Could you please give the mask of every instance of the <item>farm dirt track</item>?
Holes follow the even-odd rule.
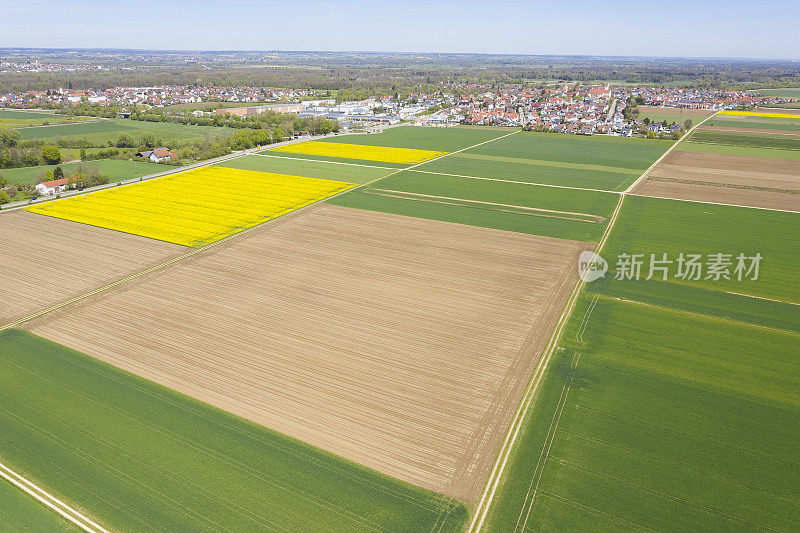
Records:
[[[19,210],[0,214],[0,241],[3,245],[0,261],[2,280],[0,287],[0,325],[68,299],[184,252],[184,247],[73,222],[52,218]]]
[[[673,151],[631,192],[641,195],[705,201],[779,209],[800,210],[800,161],[792,160],[691,152]]]
[[[406,481],[470,502],[476,502],[525,386],[576,279],[576,258],[584,243],[326,205],[320,205],[286,217],[157,272],[29,323],[29,330],[248,419]]]

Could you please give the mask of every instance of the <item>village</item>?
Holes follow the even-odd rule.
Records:
[[[769,96],[756,92],[690,89],[677,87],[646,87],[614,86],[609,83],[586,85],[571,83],[543,85],[536,87],[520,85],[496,86],[473,84],[440,83],[432,90],[409,91],[402,95],[382,95],[356,101],[339,101],[329,92],[310,89],[272,89],[249,87],[167,85],[151,87],[114,87],[103,90],[81,90],[63,89],[0,95],[0,107],[17,108],[68,108],[80,104],[117,107],[121,118],[129,118],[131,109],[161,109],[165,115],[199,117],[217,115],[245,117],[271,111],[281,113],[296,113],[301,117],[319,117],[339,123],[344,131],[377,125],[396,124],[403,122],[426,126],[472,125],[521,127],[538,131],[584,135],[605,134],[631,137],[651,134],[676,136],[681,134],[683,124],[642,121],[629,109],[638,105],[685,110],[703,110],[708,111],[780,104],[791,100]],[[241,102],[240,108],[230,106]]]

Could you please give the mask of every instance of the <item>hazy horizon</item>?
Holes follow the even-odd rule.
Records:
[[[143,0],[134,11],[122,11],[117,15],[98,10],[95,3],[85,0],[63,3],[52,0],[9,0],[0,21],[1,48],[111,49],[189,51],[294,51],[565,56],[712,59],[751,59],[800,60],[800,41],[790,21],[800,19],[800,1],[768,0],[754,7],[741,0],[698,2],[679,0],[663,8],[652,8],[630,0],[601,4],[579,0],[568,4],[503,0],[489,4],[469,0],[429,3],[413,0],[399,4],[380,0],[365,7],[354,0],[300,0],[292,3],[251,0],[221,0],[217,2],[179,0],[170,4]]]

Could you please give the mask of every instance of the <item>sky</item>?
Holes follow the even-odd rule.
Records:
[[[800,60],[800,0],[672,0],[665,2],[572,0],[568,1],[472,0],[421,1],[351,0],[223,0],[108,2],[77,0],[0,0],[0,47],[71,48],[121,48],[187,50],[289,50],[431,52],[696,57],[740,57]]]

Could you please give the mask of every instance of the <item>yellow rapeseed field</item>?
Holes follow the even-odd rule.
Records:
[[[353,159],[404,164],[415,164],[444,155],[446,152],[404,148],[388,147],[353,144],[318,141],[310,141],[281,146],[273,149],[272,151]]]
[[[718,114],[725,115],[745,116],[754,117],[783,118],[786,119],[800,119],[800,114],[784,113],[755,112],[741,111],[729,111],[725,110],[727,111],[722,111]]]
[[[220,167],[204,167],[139,183],[106,189],[93,193],[28,207],[28,211],[188,246],[202,246],[355,186],[344,182]]]

